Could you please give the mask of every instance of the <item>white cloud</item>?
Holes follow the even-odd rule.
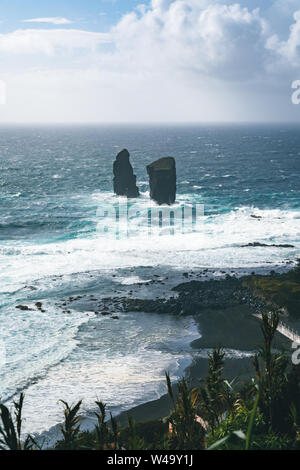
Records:
[[[56,25],[62,25],[71,24],[72,22],[71,20],[61,17],[44,17],[42,18],[37,18],[22,20],[25,23],[48,23]]]
[[[106,33],[98,33],[72,29],[56,29],[52,30],[40,29],[28,29],[24,30],[20,29],[10,33],[4,34],[0,34],[0,51],[3,53],[23,55],[26,54],[38,54],[53,55],[56,53],[62,53],[67,54],[75,50],[88,49],[94,52],[99,44],[108,43],[111,41],[110,35]]]
[[[210,0],[152,0],[151,7],[140,8],[126,15],[112,28],[110,33],[101,33],[70,29],[22,29],[6,34],[0,34],[0,51],[4,53],[25,54],[66,55],[81,50],[91,51],[95,61],[95,54],[98,50],[97,62],[101,63],[102,71],[104,64],[119,68],[120,75],[129,72],[143,74],[172,71],[187,75],[195,74],[230,80],[257,78],[265,73],[274,52],[279,56],[285,55],[288,60],[294,61],[297,55],[298,21],[295,14],[296,23],[292,28],[289,40],[285,43],[279,41],[278,37],[270,32],[270,28],[258,9],[251,10],[238,4],[220,4]],[[109,51],[98,51],[100,44],[111,44]],[[51,18],[40,18],[26,21],[51,20]]]
[[[237,4],[231,5],[209,5],[205,8],[201,7],[201,2],[192,0],[153,0],[151,9],[140,15],[134,13],[126,14],[113,30],[116,44],[119,54],[127,56],[131,63],[135,63],[136,67],[175,67],[179,70],[188,70],[207,75],[212,74],[219,78],[224,77],[233,78],[254,75],[264,66],[265,47],[267,28],[266,22],[261,18],[258,9],[251,11]]]
[[[300,10],[295,12],[293,16],[294,22],[290,28],[289,36],[287,40],[280,40],[279,36],[276,34],[272,36],[268,39],[267,48],[275,52],[283,62],[281,65],[289,65],[295,67],[300,67]]]
[[[272,28],[263,12],[256,8],[247,7],[227,0],[152,0],[151,5],[138,8],[126,15],[107,33],[92,32],[73,29],[23,29],[0,35],[0,49],[3,64],[7,66],[5,77],[8,83],[8,104],[1,119],[35,120],[115,121],[206,120],[260,120],[276,118],[276,109],[286,109],[288,117],[290,103],[289,94],[290,83],[297,78],[294,67],[299,64],[300,34],[300,13],[295,13],[293,25],[284,37]],[[278,119],[282,118],[283,113],[279,112]]]

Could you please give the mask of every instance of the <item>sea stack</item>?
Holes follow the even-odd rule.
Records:
[[[136,176],[134,175],[132,166],[129,160],[130,156],[128,150],[124,149],[117,156],[113,166],[114,180],[114,191],[116,195],[122,196],[126,196],[129,198],[135,198],[139,196],[139,190],[136,184]]]
[[[171,157],[163,158],[158,160],[147,166],[147,171],[149,176],[150,182],[150,197],[160,205],[165,204],[171,205],[175,202],[176,198],[176,166],[175,159]]]

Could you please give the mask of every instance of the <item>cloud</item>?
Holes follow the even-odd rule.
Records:
[[[290,28],[289,36],[287,40],[280,40],[279,36],[275,34],[270,37],[267,42],[267,48],[275,53],[278,57],[281,66],[285,66],[300,67],[300,10],[293,13],[294,22]]]
[[[153,67],[174,67],[178,69],[208,75],[213,74],[219,78],[236,78],[256,75],[264,66],[267,25],[257,9],[250,11],[237,4],[229,5],[211,4],[204,8],[201,1],[185,0],[172,1],[168,0],[152,0],[152,8],[141,14],[133,13],[127,14],[112,31],[119,54],[126,55],[136,66]]]
[[[71,24],[72,22],[71,20],[61,17],[45,17],[43,18],[37,18],[22,20],[25,23],[48,23],[56,25],[62,25]]]
[[[73,29],[66,30],[62,29],[47,30],[45,29],[27,29],[25,30],[17,30],[11,33],[4,34],[0,34],[0,49],[1,53],[22,55],[27,54],[42,54],[52,56],[59,53],[67,55],[76,50],[86,49],[94,52],[100,44],[110,43],[111,39],[109,34],[105,33],[99,33]]]
[[[287,116],[291,116],[289,93],[290,83],[298,78],[294,68],[300,64],[299,56],[300,42],[300,12],[295,12],[292,26],[284,31],[273,30],[266,11],[246,5],[246,0],[241,4],[226,0],[152,0],[152,4],[137,8],[122,17],[107,33],[93,32],[76,29],[23,29],[0,35],[0,51],[8,84],[8,104],[1,118],[11,120],[16,113],[19,120],[37,120],[114,121],[255,120],[274,120],[279,109],[278,119],[282,118],[285,109]],[[278,12],[280,1],[276,0]],[[16,111],[21,101],[23,106]]]
[[[118,67],[120,75],[130,73],[139,74],[176,73],[190,77],[200,75],[226,80],[255,80],[267,73],[271,64],[275,64],[284,57],[289,65],[297,63],[298,58],[299,26],[300,21],[297,12],[288,40],[280,41],[279,36],[273,33],[266,19],[262,17],[259,9],[250,9],[239,4],[221,4],[211,0],[152,0],[150,7],[144,5],[127,14],[107,33],[102,33],[71,29],[22,29],[9,33],[0,35],[0,49],[1,53],[26,54],[65,55],[72,62],[76,53],[84,50],[92,53],[92,60],[98,62],[105,74],[103,67]],[[63,18],[35,18],[27,22],[49,21],[70,21]],[[104,48],[98,47],[105,44],[111,46]],[[84,61],[85,67],[88,56]]]

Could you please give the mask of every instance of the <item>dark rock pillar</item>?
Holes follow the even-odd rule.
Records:
[[[115,194],[122,196],[126,196],[129,198],[134,198],[139,196],[139,190],[136,185],[136,176],[134,175],[132,166],[129,160],[130,156],[128,150],[124,149],[117,156],[113,166],[114,180],[114,190]]]
[[[176,198],[176,164],[174,158],[169,157],[167,158],[162,158],[154,162],[147,167],[147,171],[149,176],[150,182],[150,197],[160,205],[165,204],[171,205],[175,202]]]

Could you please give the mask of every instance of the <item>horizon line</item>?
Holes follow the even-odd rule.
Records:
[[[131,121],[127,122],[123,121],[84,121],[80,122],[76,121],[41,121],[43,122],[35,121],[30,122],[18,121],[14,121],[0,122],[0,126],[39,126],[89,126],[114,126],[112,125],[121,126],[153,126],[155,125],[160,126],[165,125],[169,126],[176,125],[184,126],[193,125],[261,125],[300,125],[300,121],[262,121],[256,120],[258,121],[249,121]]]

